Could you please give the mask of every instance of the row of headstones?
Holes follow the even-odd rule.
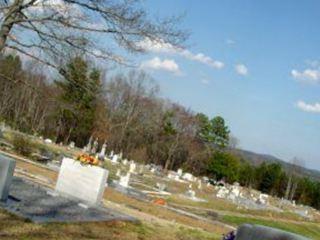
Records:
[[[257,197],[255,197],[252,193],[247,196],[243,193],[241,186],[237,183],[234,183],[234,184],[228,187],[229,186],[218,186],[215,188],[219,191],[217,191],[216,197],[226,199],[235,202],[243,202],[242,200],[246,201],[247,200],[249,204],[249,200],[250,201],[257,204],[266,205],[268,204],[268,200],[269,196],[267,194],[259,193]]]

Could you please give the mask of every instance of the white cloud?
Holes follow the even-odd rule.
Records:
[[[236,42],[234,40],[230,39],[226,39],[226,44],[230,45],[234,45]]]
[[[293,69],[291,72],[292,77],[302,82],[311,83],[313,84],[320,83],[320,70],[314,69],[312,69],[308,68],[301,72],[300,72],[297,70]]]
[[[170,59],[166,59],[162,60],[158,57],[154,57],[153,59],[148,60],[141,63],[141,68],[147,69],[160,70],[161,70],[177,74],[179,74],[181,73],[180,69],[178,65],[174,60]]]
[[[205,85],[209,85],[210,83],[210,81],[208,79],[204,78],[201,80],[201,83]]]
[[[237,74],[242,75],[244,76],[248,74],[248,68],[243,64],[237,64],[235,67],[235,72],[236,70]]]
[[[187,59],[194,61],[196,61],[214,68],[219,69],[223,68],[224,67],[224,63],[220,61],[212,59],[212,58],[202,53],[192,53],[191,51],[174,46],[172,44],[164,42],[165,41],[161,40],[154,41],[148,38],[147,38],[137,44],[142,50],[158,53],[163,53],[174,54],[179,55]]]
[[[320,103],[308,104],[303,101],[298,101],[296,105],[300,110],[307,112],[316,113],[320,113]]]
[[[138,43],[138,47],[139,47],[144,50],[147,51],[158,53],[176,53],[176,52],[178,48],[173,46],[172,44],[164,42],[163,40],[154,40],[154,41],[148,38],[145,38],[145,39],[141,41]]]
[[[191,52],[188,50],[182,50],[179,54],[190,60],[199,62],[207,65],[217,69],[220,69],[224,67],[224,63],[220,61],[214,60],[210,57],[203,54],[204,53],[199,53],[195,54]]]

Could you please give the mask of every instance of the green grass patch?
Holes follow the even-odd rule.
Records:
[[[180,227],[178,231],[176,233],[176,239],[183,240],[217,240],[222,238],[222,236],[212,233],[210,233],[202,231],[195,229],[190,229],[182,227]]]

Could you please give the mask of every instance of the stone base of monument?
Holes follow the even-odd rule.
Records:
[[[80,201],[56,194],[51,190],[20,178],[14,177],[10,189],[10,194],[8,200],[4,203],[0,203],[0,207],[1,207],[14,214],[38,223],[53,222],[84,222],[107,221],[119,220],[120,221],[136,221],[136,219],[130,216],[121,213],[117,211],[99,206],[90,206],[82,207],[83,203]]]
[[[291,233],[281,230],[264,226],[259,225],[243,224],[238,228],[235,240],[288,240],[307,240],[309,239],[292,233]]]
[[[129,196],[138,200],[145,201],[149,201],[152,199],[148,197],[147,194],[146,194],[139,190],[132,187],[127,187],[129,188],[124,187],[118,183],[116,182],[112,182],[110,185],[113,189],[121,193]]]

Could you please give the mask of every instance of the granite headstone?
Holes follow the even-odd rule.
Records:
[[[12,180],[15,167],[15,160],[0,154],[0,201],[6,201],[8,197],[9,193],[9,191]]]
[[[263,240],[307,240],[309,239],[292,233],[291,233],[281,230],[269,227],[259,225],[243,224],[238,228],[235,240],[258,240],[256,239]]]

